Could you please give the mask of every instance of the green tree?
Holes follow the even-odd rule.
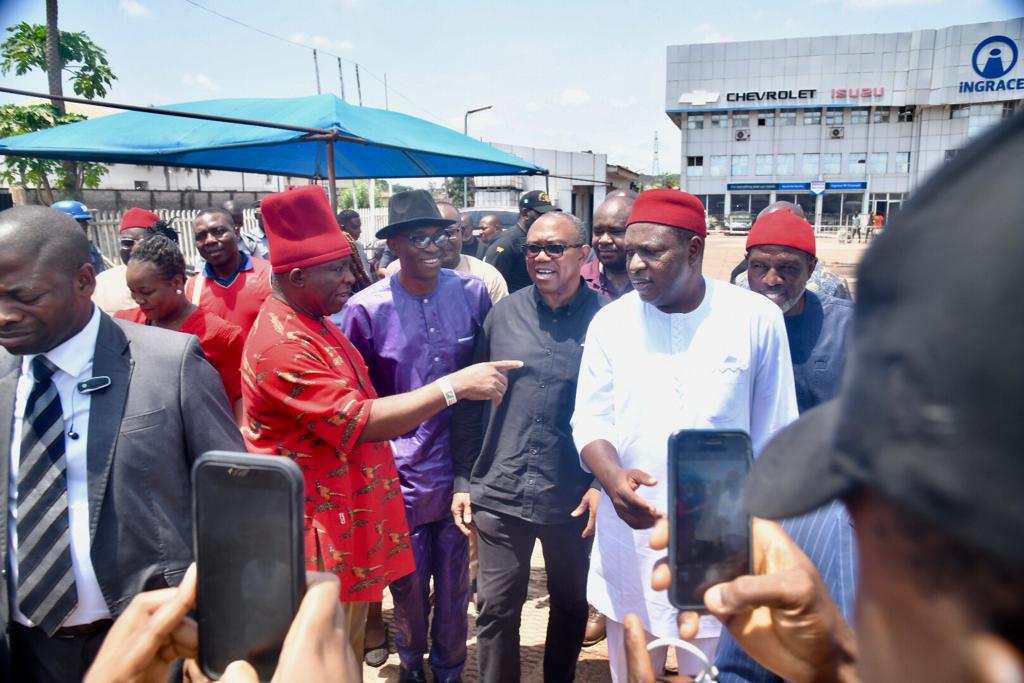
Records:
[[[358,201],[358,208],[366,209],[370,206],[369,197],[369,181],[361,180],[363,181],[356,181],[356,193]],[[339,210],[354,208],[352,198],[352,188],[350,186],[339,189],[338,196],[338,206]],[[387,181],[381,180],[376,180],[375,185],[375,204],[378,208],[384,206],[384,199],[389,190],[390,185]]]
[[[445,190],[451,203],[458,207],[468,206],[464,203],[463,182],[463,177],[452,177],[446,179],[445,186]],[[473,197],[474,183],[472,177],[469,177],[467,187],[471,199]]]
[[[50,95],[62,96],[62,74],[70,73],[72,88],[76,95],[90,99],[105,95],[115,79],[104,50],[93,42],[84,32],[71,33],[57,30],[57,0],[47,0],[47,26],[22,23],[7,28],[8,37],[0,46],[0,73],[23,75],[39,68],[47,74]],[[80,197],[82,187],[96,187],[107,170],[103,165],[88,162],[56,161],[7,157],[0,176],[10,182],[18,182],[34,188],[38,199],[43,202],[44,194],[52,203],[54,195]],[[47,113],[40,104],[26,107],[5,106],[0,109],[0,128],[4,136],[39,130],[80,120],[85,117],[67,114],[63,100],[52,99]]]

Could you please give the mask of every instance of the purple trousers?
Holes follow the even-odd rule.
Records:
[[[468,564],[469,560],[468,540],[449,518],[415,527],[411,532],[411,546],[417,570],[389,585],[394,601],[395,642],[403,667],[411,671],[421,670],[424,656],[429,650],[429,665],[437,681],[454,681],[460,676],[467,657],[468,607],[470,588]],[[430,586],[432,578],[434,587],[434,614],[431,622]]]

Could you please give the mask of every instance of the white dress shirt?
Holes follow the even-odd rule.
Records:
[[[462,254],[459,262],[454,271],[461,273],[476,276],[482,280],[487,288],[492,305],[509,295],[508,287],[500,271],[481,260],[468,255]],[[385,269],[385,276],[390,277],[401,270],[401,260],[395,259]]]
[[[92,376],[93,361],[100,321],[99,307],[94,306],[92,316],[84,328],[77,334],[43,355],[58,369],[52,377],[61,401],[64,423],[70,542],[70,549],[77,594],[77,606],[61,626],[85,625],[111,616],[98,584],[90,556],[91,541],[90,537],[87,474],[87,451],[91,395],[77,392],[76,383]],[[18,582],[17,546],[18,542],[16,521],[18,493],[17,487],[24,415],[28,398],[35,381],[31,366],[34,355],[24,355],[16,388],[13,426],[10,447],[9,510],[9,549],[11,586],[16,594]],[[17,598],[13,596],[11,607],[14,620],[28,626],[35,626],[18,608]],[[66,433],[73,428],[80,438],[69,439]]]
[[[683,428],[746,431],[751,437],[756,455],[774,433],[798,417],[792,368],[782,311],[764,297],[705,277],[706,293],[699,307],[687,314],[666,314],[644,302],[632,291],[598,311],[587,332],[571,426],[578,451],[596,440],[606,440],[616,447],[622,467],[641,469],[658,480],[654,487],[641,486],[636,492],[663,513],[668,507],[667,443],[670,435]],[[669,603],[667,592],[655,592],[650,586],[653,564],[666,553],[649,549],[649,530],[633,530],[619,518],[608,496],[602,492],[588,583],[588,599],[595,608],[620,623],[629,612],[640,616],[648,632],[658,637],[678,637],[677,610]],[[713,617],[702,617],[699,638],[716,638],[721,626]]]

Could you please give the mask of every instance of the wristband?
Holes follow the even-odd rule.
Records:
[[[451,383],[447,376],[443,376],[436,381],[443,394],[447,406],[453,406],[458,400]]]

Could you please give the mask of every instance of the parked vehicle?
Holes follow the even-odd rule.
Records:
[[[729,214],[725,220],[725,227],[727,232],[733,234],[746,234],[750,231],[754,218],[753,214],[748,212],[735,212]]]

